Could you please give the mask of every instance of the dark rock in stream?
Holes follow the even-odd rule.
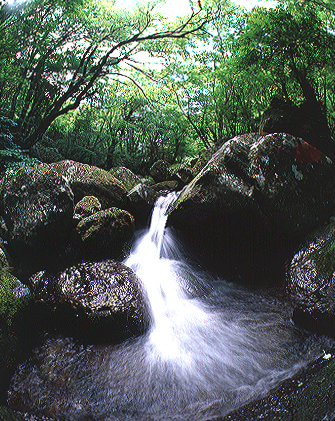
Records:
[[[2,181],[2,187],[0,201],[0,210],[8,229],[8,251],[18,267],[22,266],[30,267],[32,272],[38,270],[42,267],[48,267],[58,255],[68,240],[72,225],[73,203],[73,193],[66,179],[50,168],[38,166],[22,168],[14,174],[8,174]]]
[[[256,421],[260,420],[273,421],[327,421],[334,420],[335,414],[335,362],[333,354],[326,354],[313,363],[293,378],[285,381],[278,387],[262,399],[257,400],[222,418],[218,417],[210,421]]]
[[[85,260],[97,260],[121,255],[126,248],[126,243],[130,241],[134,233],[134,217],[126,211],[116,208],[110,208],[95,213],[80,220],[75,230],[76,234],[72,238],[72,247],[74,252],[79,254],[76,260],[82,260],[78,258],[80,257]]]
[[[142,334],[148,326],[149,320],[149,314],[141,283],[133,271],[121,263],[110,260],[93,263],[82,263],[69,268],[55,276],[49,274],[45,271],[39,272],[30,278],[29,285],[38,302],[46,305],[46,316],[49,320],[51,328],[59,332],[68,334],[80,340],[97,343],[109,343],[121,341],[132,336]]]
[[[294,249],[306,233],[318,227],[331,216],[335,208],[335,167],[331,161],[319,151],[302,140],[286,134],[274,134],[263,136],[255,133],[232,138],[218,150],[199,174],[183,189],[170,214],[168,223],[176,228],[201,262],[224,277],[235,281],[240,280],[254,284],[283,284],[285,263],[291,256]]]
[[[93,166],[66,160],[51,164],[41,164],[32,168],[22,168],[15,173],[8,173],[2,180],[0,196],[0,213],[4,220],[8,230],[6,237],[9,252],[20,279],[24,282],[34,273],[41,270],[47,270],[56,273],[66,267],[83,260],[100,260],[104,258],[119,258],[133,233],[133,218],[125,209],[129,203],[124,186],[108,172]],[[90,198],[86,204],[82,202],[86,197]],[[91,207],[87,214],[89,203]],[[92,200],[95,204],[92,208]]]
[[[335,222],[332,223],[317,230],[308,236],[306,240],[300,247],[294,256],[290,264],[287,275],[287,287],[290,294],[296,302],[293,318],[296,323],[304,328],[318,333],[325,334],[335,337]]]

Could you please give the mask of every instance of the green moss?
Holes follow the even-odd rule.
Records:
[[[320,245],[315,248],[313,247],[308,257],[311,260],[315,261],[317,265],[318,271],[320,276],[324,278],[328,278],[332,276],[332,275],[335,270],[335,237],[333,232],[324,242],[324,243]],[[335,227],[330,228],[333,230]]]
[[[6,269],[1,269],[0,272],[0,316],[7,322],[8,326],[11,326],[14,318],[18,311],[22,309],[26,302],[26,300],[21,297],[14,296],[12,289],[18,286],[18,282],[16,278],[9,273]]]
[[[308,381],[305,387],[302,387],[293,400],[293,421],[310,420],[317,420],[319,416],[324,417],[325,414],[330,411],[334,411],[335,405],[335,360],[333,360],[325,367]]]

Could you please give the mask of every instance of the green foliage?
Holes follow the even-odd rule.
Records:
[[[134,54],[156,47],[158,41],[168,38],[181,38],[201,30],[210,17],[210,11],[203,10],[193,11],[192,15],[174,24],[168,23],[164,24],[156,18],[153,5],[143,4],[130,11],[121,10],[110,4],[94,0],[78,0],[71,2],[60,0],[30,0],[25,6],[16,10],[11,17],[10,30],[8,25],[1,26],[2,43],[4,47],[0,54],[2,65],[0,73],[0,107],[18,123],[18,139],[23,146],[30,147],[40,140],[53,121],[59,117],[77,108],[83,101],[101,105],[102,98],[100,88],[109,78],[127,76],[127,72],[119,65],[124,62],[131,65]]]
[[[18,286],[18,280],[5,269],[7,268],[0,269],[0,318],[6,321],[9,327],[12,326],[13,321],[18,312],[26,305],[27,301],[26,298],[18,297],[13,293],[13,289]]]

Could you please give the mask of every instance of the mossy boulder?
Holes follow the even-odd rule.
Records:
[[[105,258],[118,258],[124,253],[126,248],[134,233],[134,218],[129,212],[116,208],[111,208],[97,212],[92,215],[81,219],[76,227],[77,241],[74,248],[83,252],[83,259],[98,260]]]
[[[208,267],[233,280],[242,280],[253,283],[261,281],[265,282],[282,283],[285,277],[285,263],[304,235],[324,222],[331,216],[335,208],[335,165],[319,151],[302,140],[286,134],[274,134],[263,136],[255,133],[238,136],[226,142],[213,156],[202,170],[181,192],[170,214],[168,223],[176,227],[185,240],[203,263]]]
[[[128,192],[129,205],[129,209],[131,213],[135,218],[135,223],[137,228],[142,228],[147,226],[154,204],[159,195],[152,187],[145,184],[139,183]]]
[[[86,196],[78,202],[75,206],[74,211],[74,217],[77,221],[81,219],[86,218],[100,211],[101,211],[101,204],[98,199],[94,196]]]
[[[48,164],[43,164],[39,167],[53,170],[62,177],[67,180],[74,194],[74,204],[78,203],[84,196],[93,196],[97,197],[101,204],[103,209],[114,207],[125,208],[127,204],[127,192],[125,186],[109,172],[97,167],[69,160],[65,160],[56,163]]]
[[[177,189],[178,187],[178,181],[174,180],[167,180],[169,181],[165,181],[152,185],[151,188],[152,189],[156,192],[160,192],[164,193],[173,191]]]
[[[178,183],[178,188],[180,189],[190,182],[192,180],[193,176],[191,168],[187,166],[184,164],[172,164],[168,169],[168,178],[171,180],[176,180]]]
[[[50,163],[62,161],[65,159],[63,155],[58,151],[58,149],[53,147],[47,146],[41,143],[36,143],[30,150],[30,156],[36,158],[41,162],[46,163]]]
[[[197,176],[203,168],[204,168],[211,158],[214,152],[208,149],[200,152],[198,158],[196,158],[193,166],[192,167],[192,174],[193,178]]]
[[[109,172],[123,184],[128,192],[134,187],[138,184],[141,183],[141,179],[131,171],[125,167],[118,167],[111,169]]]
[[[170,166],[170,164],[166,161],[161,159],[157,161],[150,167],[149,172],[155,181],[157,183],[165,181],[168,179],[168,170]]]
[[[2,181],[0,197],[0,212],[6,224],[8,231],[8,251],[12,258],[16,267],[22,267],[33,272],[51,264],[58,256],[68,240],[72,224],[73,208],[73,194],[68,182],[64,177],[48,166],[38,165],[39,166],[22,168],[15,173],[7,174]]]
[[[105,343],[117,342],[126,338],[143,333],[148,326],[149,315],[141,283],[133,271],[121,263],[111,260],[106,260],[101,262],[87,263],[81,263],[66,269],[55,276],[43,271],[32,276],[29,281],[30,288],[37,300],[48,305],[52,313],[50,319],[54,329],[77,338],[82,341]]]
[[[287,289],[296,302],[293,318],[296,323],[305,328],[320,333],[324,333],[335,337],[335,222],[332,223],[317,230],[308,236],[307,240],[301,245],[295,254],[290,264],[287,275]]]

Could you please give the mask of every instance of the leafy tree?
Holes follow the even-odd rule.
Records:
[[[6,31],[7,41],[14,45],[6,71],[1,77],[6,105],[9,112],[18,122],[18,131],[22,133],[21,144],[28,148],[41,139],[52,122],[57,118],[77,108],[82,102],[94,100],[98,94],[97,83],[107,83],[110,77],[128,76],[119,65],[124,62],[132,63],[133,56],[154,40],[179,39],[202,30],[212,17],[211,10],[194,9],[190,16],[172,26],[163,26],[153,11],[153,6],[147,5],[130,12],[118,10],[114,7],[107,8],[101,2],[78,0],[72,3],[65,0],[32,0],[13,15],[11,31]],[[6,79],[9,73],[15,74],[15,81]]]
[[[318,134],[320,139],[306,139],[335,159],[335,146],[331,139],[324,108],[325,100],[325,89],[318,89],[326,68],[328,72],[334,72],[335,64],[333,52],[335,48],[335,38],[313,6],[306,6],[303,13],[290,11],[282,7],[271,9],[256,8],[248,16],[245,28],[238,38],[234,51],[240,69],[256,68],[262,70],[265,74],[270,73],[274,82],[280,90],[283,99],[298,104],[305,102],[310,110],[312,110],[321,130]]]

